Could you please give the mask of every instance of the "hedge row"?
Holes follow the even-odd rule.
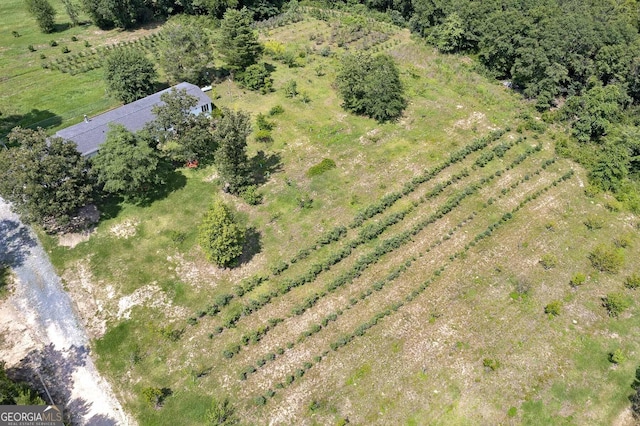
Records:
[[[435,212],[427,218],[415,224],[412,228],[384,241],[375,247],[373,251],[360,257],[350,269],[336,278],[326,286],[324,291],[310,296],[300,305],[293,308],[291,312],[293,316],[301,315],[316,304],[321,298],[356,279],[371,265],[375,263],[384,255],[395,250],[411,240],[415,235],[431,224],[443,217],[459,205],[465,198],[474,193],[483,185],[487,184],[496,177],[501,175],[502,171],[498,171],[490,176],[481,178],[478,182],[469,186],[451,198]],[[310,271],[294,280],[286,280],[280,283],[279,293],[284,294],[297,287],[312,281],[325,267],[320,264],[314,264]],[[453,177],[446,183],[436,187],[425,198],[439,194],[445,187],[469,174],[465,168],[462,172]],[[506,169],[513,168],[513,164],[520,164],[533,153],[540,150],[536,147],[527,147],[524,153],[518,156]],[[397,214],[402,219],[406,213],[399,212],[388,217],[388,221]],[[375,232],[361,233],[359,239],[365,235],[378,236]],[[350,253],[349,245],[341,251]],[[406,208],[411,212],[413,206]]]
[[[372,284],[370,289],[363,291],[359,297],[362,301],[375,291],[380,291],[387,285],[399,277],[411,264],[417,258],[413,257],[395,269],[385,278]],[[452,228],[440,239],[430,244],[425,253],[429,252],[450,238],[455,232],[474,219],[479,214],[474,211]],[[465,246],[465,251],[480,240],[489,236],[499,226],[512,218],[512,213],[505,213],[499,221],[488,226],[486,231],[480,233],[476,236],[472,245]],[[309,297],[300,305],[292,309],[292,316],[300,315],[310,308],[322,297],[328,293],[323,292],[317,293]],[[320,331],[324,327],[326,327],[329,321],[325,318],[321,324],[316,324],[301,334],[298,339],[299,343],[307,338]],[[540,168],[533,172],[534,175],[539,175],[540,171],[545,169],[557,160],[553,158],[544,161]],[[415,290],[404,299],[409,302],[420,293]],[[351,299],[347,308],[348,309],[357,304],[358,299]],[[450,256],[448,260],[452,261],[461,255],[461,251]],[[332,320],[336,320],[337,316],[343,314],[341,309],[336,313],[332,314]],[[537,151],[534,149],[526,149],[528,155]],[[502,175],[500,170],[494,174],[492,178]],[[519,184],[524,182],[528,179],[523,178],[516,182]],[[524,159],[520,156],[515,160],[521,163]],[[258,362],[259,366],[265,365],[260,360]],[[484,207],[491,204],[492,203],[485,203]],[[527,197],[528,202],[533,198]],[[442,271],[436,271],[437,275]],[[557,185],[554,182],[552,186]],[[564,176],[561,180],[566,179]]]
[[[440,276],[447,266],[442,266],[434,272],[432,276],[425,281],[403,300],[397,301],[391,304],[384,310],[377,313],[368,321],[356,327],[353,332],[341,336],[336,340],[328,344],[331,350],[336,351],[350,343],[358,337],[363,336],[367,331],[375,326],[383,319],[399,309],[406,303],[411,301],[425,290]],[[545,192],[572,177],[574,172],[572,170],[555,180],[549,185],[537,191],[523,200],[510,212],[504,214],[501,219],[489,226],[487,230],[491,229],[495,230],[513,218],[516,213],[531,201],[536,199]],[[301,378],[305,372],[315,364],[307,361],[302,368],[295,371],[302,371],[303,374],[295,374]],[[449,264],[471,249],[468,245],[465,248],[457,253],[453,258],[449,260]],[[276,387],[282,388],[293,383],[296,378],[290,379],[294,376],[288,375],[286,381],[286,385],[280,382]],[[330,352],[325,350],[322,355],[314,357],[314,363],[320,363]],[[486,231],[478,234],[481,240],[492,234],[490,232],[487,236]]]

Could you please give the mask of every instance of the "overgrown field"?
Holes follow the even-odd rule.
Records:
[[[554,141],[567,137],[563,128],[547,128],[515,93],[476,74],[471,60],[438,55],[400,29],[335,14],[260,30],[263,41],[296,53],[292,66],[271,58],[275,91],[264,95],[240,89],[231,80],[215,86],[216,105],[266,114],[275,125],[272,143],[250,142],[255,169],[268,171],[263,203],[254,207],[221,192],[215,169],[184,170],[169,196],[146,207],[106,205],[103,220],[89,240],[69,249],[46,237],[46,244],[94,338],[99,368],[112,382],[126,408],[143,424],[202,424],[213,399],[230,398],[238,416],[249,424],[433,424],[608,424],[625,420],[640,350],[637,291],[625,287],[625,278],[638,272],[640,218],[619,211],[615,201],[584,196],[585,171],[554,153]],[[399,122],[383,124],[343,112],[333,86],[339,52],[356,48],[388,53],[398,61],[410,105]],[[208,264],[195,242],[199,221],[213,199],[220,197],[234,205],[253,232],[239,267],[221,270]],[[631,305],[616,317],[609,316],[602,300],[616,292]],[[143,399],[143,389],[151,387],[171,389],[159,409]],[[295,79],[299,95],[286,98],[283,88]],[[626,359],[610,362],[609,353],[619,349]],[[56,73],[61,81],[79,77]],[[284,112],[269,115],[279,104]]]

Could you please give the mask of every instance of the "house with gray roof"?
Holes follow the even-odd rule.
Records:
[[[177,85],[120,107],[90,118],[85,117],[85,121],[56,132],[56,136],[75,142],[79,151],[83,156],[88,157],[95,155],[102,143],[106,140],[106,136],[109,130],[109,124],[121,124],[130,131],[134,132],[140,130],[149,122],[156,118],[151,109],[155,106],[164,104],[159,97],[174,88],[178,90],[184,89],[188,94],[197,98],[198,104],[190,111],[194,114],[210,113],[212,109],[211,99],[198,86],[184,82]]]

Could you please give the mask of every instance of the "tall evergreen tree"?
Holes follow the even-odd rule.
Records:
[[[78,151],[74,143],[58,138],[49,138],[43,129],[33,130],[17,127],[9,134],[9,141],[17,147],[6,149],[0,149],[0,195],[11,203],[25,221],[39,223],[49,230],[54,231],[69,226],[72,218],[79,208],[83,207],[90,201],[93,187],[88,171],[88,164]]]
[[[236,10],[230,9],[225,12],[221,25],[220,37],[218,41],[218,48],[230,70],[234,72],[239,72],[256,63],[262,52],[262,48],[258,40],[257,34],[253,30],[251,26],[253,21],[251,12],[244,7],[242,10]]]
[[[208,259],[220,266],[230,266],[233,262],[242,252],[243,245],[245,240],[246,229],[237,223],[237,221],[231,211],[225,204],[220,201],[216,201],[206,215],[199,229],[198,241],[205,253]]]
[[[164,41],[160,53],[160,64],[171,80],[176,83],[184,81],[196,84],[208,84],[212,82],[206,74],[213,61],[213,51],[209,37],[205,28],[194,20],[183,20],[175,22],[171,22],[164,27],[162,31]]]
[[[246,152],[247,142],[247,137],[251,132],[251,120],[247,113],[240,111],[233,111],[228,109],[224,109],[222,119],[220,120],[214,133],[214,139],[218,146],[215,156],[215,162],[220,176],[225,185],[225,189],[232,193],[237,194],[242,188],[250,183],[250,172],[249,163]]]

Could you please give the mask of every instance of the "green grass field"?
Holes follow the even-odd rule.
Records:
[[[41,33],[34,20],[27,12],[22,0],[7,0],[0,3],[0,21],[3,29],[0,33],[0,43],[2,55],[0,59],[0,137],[4,137],[15,124],[25,127],[41,127],[53,131],[81,121],[84,114],[91,116],[118,105],[117,101],[107,96],[101,70],[97,69],[71,75],[49,68],[43,68],[43,64],[49,64],[82,55],[89,55],[91,51],[124,41],[135,40],[153,33],[155,25],[135,31],[101,30],[87,23],[72,28],[61,0],[50,0],[56,11],[56,31],[50,34]],[[64,47],[69,49],[69,54],[61,52]],[[57,46],[51,46],[52,41],[56,42]],[[14,31],[20,36],[15,38]],[[35,51],[29,50],[30,45]]]
[[[398,122],[382,124],[344,112],[333,86],[339,53],[362,45],[362,39],[342,43],[337,35],[347,22],[338,15],[327,22],[311,19],[261,32],[261,40],[278,41],[303,53],[294,69],[271,59],[275,91],[264,95],[240,89],[230,80],[215,86],[216,106],[247,110],[254,116],[281,104],[285,113],[268,118],[276,123],[271,144],[250,141],[249,151],[257,166],[269,171],[269,180],[260,188],[265,201],[256,207],[222,193],[214,167],[180,171],[171,193],[147,206],[110,205],[91,239],[68,249],[51,237],[42,237],[94,339],[98,367],[112,383],[126,409],[144,425],[202,424],[211,399],[229,397],[246,424],[482,424],[614,424],[625,420],[640,348],[637,292],[624,288],[624,278],[637,270],[639,218],[619,211],[607,196],[585,197],[586,173],[572,162],[555,156],[554,141],[568,137],[564,128],[541,125],[532,107],[506,88],[475,73],[471,59],[439,55],[403,30],[368,23],[390,37],[369,48],[392,55],[399,65],[410,105]],[[244,222],[255,229],[252,247],[235,269],[220,269],[208,264],[195,242],[199,220],[216,197],[234,205]],[[615,275],[593,269],[588,256],[598,244],[617,244],[625,236],[624,263]],[[601,299],[614,290],[625,293],[635,303],[618,318],[609,318]],[[172,393],[157,410],[141,397],[144,387],[169,387]],[[307,170],[328,157],[337,167],[309,178]],[[307,97],[286,98],[281,88],[292,79]],[[608,362],[608,353],[622,348],[627,360],[617,365]],[[561,301],[560,315],[552,317],[543,311],[551,301]],[[76,76],[58,73],[59,85],[73,87]],[[569,282],[578,271],[587,275],[586,283],[574,288]],[[322,236],[344,225],[337,238],[322,240]],[[45,108],[64,115],[63,107],[55,103]],[[396,194],[391,202],[379,204],[387,194]],[[221,304],[220,312],[210,315],[213,303]],[[100,97],[86,94],[88,105]],[[50,71],[32,71],[45,79]],[[320,54],[327,45],[334,54]]]

